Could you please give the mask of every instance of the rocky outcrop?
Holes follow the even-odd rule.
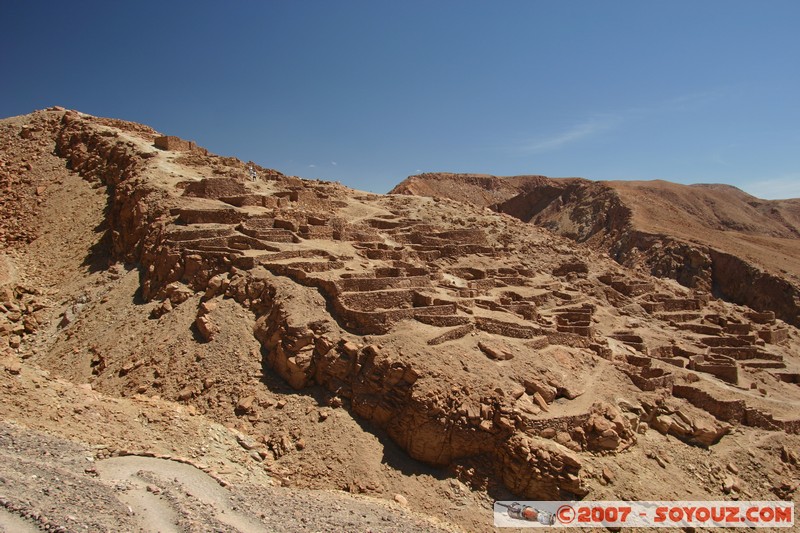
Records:
[[[574,179],[572,180],[553,180],[534,187],[504,202],[490,206],[494,210],[511,215],[521,220],[545,227],[557,233],[579,242],[592,241],[606,242],[616,238],[628,229],[631,216],[630,209],[622,203],[618,195],[611,189],[599,183]]]
[[[473,174],[441,173],[426,173],[415,176],[411,176],[391,190],[389,194],[399,194],[448,198],[485,207],[503,202],[519,194],[528,182],[536,182],[540,177],[543,182],[548,180],[542,176],[527,176],[510,179],[487,175]]]
[[[546,499],[555,496],[562,497],[585,496],[586,491],[581,482],[579,475],[582,463],[577,454],[554,442],[540,438],[518,435],[507,441],[500,453],[500,469],[503,482],[514,493],[532,499]]]
[[[757,311],[772,311],[778,318],[796,326],[800,326],[800,288],[788,280],[769,273],[731,254],[709,249],[708,254],[711,260],[711,276],[712,290],[727,300],[748,306]]]
[[[159,198],[165,198],[164,192],[142,179],[139,174],[153,152],[140,150],[131,142],[120,141],[113,132],[97,131],[88,126],[86,119],[73,111],[63,114],[62,123],[56,142],[56,153],[66,160],[69,168],[86,178],[100,183],[108,188],[109,200],[108,223],[112,258],[129,263],[142,263],[146,240],[155,240],[160,228],[156,220],[164,214],[155,210]]]

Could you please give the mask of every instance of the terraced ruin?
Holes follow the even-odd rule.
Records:
[[[625,267],[643,269],[658,277],[674,279],[685,286],[706,291],[724,300],[746,305],[758,311],[771,311],[789,324],[800,325],[800,245],[800,199],[762,200],[729,185],[713,184],[684,185],[662,181],[594,181],[578,178],[549,178],[542,176],[517,176],[504,178],[482,175],[441,173],[430,173],[409,177],[393,189],[392,193],[452,198],[502,212],[604,251]]]
[[[231,158],[219,157],[178,138],[166,138],[146,127],[53,108],[4,124],[3,137],[23,140],[19,150],[48,154],[88,185],[108,194],[103,225],[95,247],[102,261],[93,267],[105,271],[133,269],[137,326],[154,333],[135,347],[92,336],[110,310],[102,301],[50,300],[17,283],[6,283],[0,325],[6,357],[21,357],[75,383],[86,383],[110,395],[155,395],[187,405],[212,419],[235,426],[245,439],[269,432],[267,414],[276,409],[265,384],[250,380],[246,393],[224,361],[243,357],[243,365],[277,375],[293,389],[324,397],[327,407],[341,408],[375,434],[384,435],[415,460],[465,482],[478,494],[535,499],[605,498],[662,497],[693,487],[693,495],[713,497],[732,490],[706,472],[697,481],[679,460],[668,467],[663,459],[680,451],[688,457],[737,456],[751,444],[765,450],[760,464],[779,465],[775,479],[757,485],[759,465],[738,492],[753,499],[774,495],[796,498],[796,461],[773,457],[775,446],[791,449],[800,441],[799,332],[770,311],[757,311],[714,298],[708,291],[624,267],[605,253],[503,214],[450,199],[361,193],[335,183],[305,180]],[[305,453],[296,435],[287,441],[266,439],[247,444],[268,471]],[[175,361],[206,345],[217,356],[199,355],[178,373]],[[666,485],[636,486],[641,474],[674,479]],[[171,347],[169,336],[191,334],[191,349]],[[232,335],[243,324],[251,324],[251,340]],[[307,468],[325,470],[320,457],[306,457]],[[48,308],[60,325],[47,326]],[[326,486],[324,474],[315,474],[317,486]],[[417,501],[420,511],[437,514]],[[292,481],[303,485],[301,471]],[[41,341],[44,329],[54,337]]]

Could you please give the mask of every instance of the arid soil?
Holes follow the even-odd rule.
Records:
[[[485,208],[449,199],[361,193],[333,183],[304,180],[230,158],[223,158],[140,125],[54,108],[0,121],[0,240],[0,351],[0,524],[9,529],[117,530],[490,530],[493,499],[798,499],[800,333],[770,311],[761,312],[717,299],[701,286],[687,287],[617,263],[603,251]]]

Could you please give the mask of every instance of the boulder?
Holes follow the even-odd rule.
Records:
[[[499,453],[500,472],[506,486],[514,493],[526,498],[539,500],[578,497],[585,496],[589,491],[580,475],[582,463],[576,453],[557,443],[546,439],[517,434],[507,441]]]
[[[218,326],[206,315],[202,315],[197,317],[195,324],[199,333],[206,342],[211,341],[219,332]]]

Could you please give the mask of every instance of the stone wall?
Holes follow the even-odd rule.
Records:
[[[207,154],[207,150],[200,148],[192,141],[187,141],[175,136],[160,136],[155,139],[154,146],[162,150],[175,151],[193,151],[198,150]]]

